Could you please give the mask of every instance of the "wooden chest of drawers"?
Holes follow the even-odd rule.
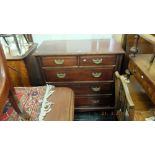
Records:
[[[114,109],[114,81],[113,74],[116,70],[120,71],[122,59],[124,53],[120,46],[122,46],[118,43],[114,42],[114,40],[87,40],[79,41],[46,41],[42,43],[34,55],[36,56],[40,69],[42,77],[42,84],[52,84],[58,87],[61,86],[68,87],[72,88],[75,93],[75,110],[84,111],[92,111],[110,109]]]

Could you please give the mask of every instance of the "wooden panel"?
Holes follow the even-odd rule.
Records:
[[[134,43],[135,38],[134,40],[134,38],[135,34],[128,34],[125,36],[126,40],[125,38],[123,45],[124,43],[124,48],[126,52],[123,65],[122,64],[123,68],[123,71],[128,68],[129,59],[130,49],[133,47]],[[151,43],[140,36],[140,38],[139,38],[137,47],[139,52],[138,54],[143,54],[141,53],[145,54],[149,54],[154,52],[154,45],[152,44]]]
[[[92,83],[51,83],[57,87],[69,87],[73,90],[76,95],[80,95],[93,94],[112,94],[112,92],[113,82],[94,82],[96,83],[90,82]]]
[[[151,101],[145,92],[145,91],[132,74],[132,76],[130,76],[130,82],[127,82],[127,81],[124,76],[120,76],[118,72],[116,72],[115,88],[116,88],[115,98],[116,104],[116,108],[118,112],[118,120],[135,120],[135,114],[136,110],[138,112],[139,110],[139,116],[144,114],[145,112],[154,111],[155,105],[153,105]],[[128,115],[125,115],[126,111],[128,111]],[[137,118],[136,119],[137,121]]]
[[[7,63],[9,68],[9,72],[11,77],[12,83],[13,81],[13,85],[14,87],[21,86],[30,86],[30,82],[29,77],[25,64],[23,60],[11,60],[7,61]]]
[[[107,106],[111,106],[109,105],[113,106],[114,104],[114,102],[112,102],[112,96],[110,95],[101,95],[97,96],[84,96],[76,97],[75,100],[75,106],[104,106],[102,107]]]
[[[114,67],[108,68],[98,68],[92,69],[94,68],[89,69],[87,68],[79,69],[79,68],[75,70],[76,69],[62,69],[50,70],[44,69],[45,77],[46,75],[46,80],[47,82],[52,81],[83,81],[100,81],[113,80],[113,73]]]
[[[141,54],[143,55],[139,55],[135,58],[130,60],[132,61],[129,62],[129,69],[135,77],[143,87],[147,94],[155,105],[155,90],[154,92],[155,88],[155,73],[154,66],[155,68],[155,63],[154,63],[151,65],[149,65],[150,55],[148,55],[144,54],[146,55]]]
[[[14,56],[10,54],[12,53],[5,53],[6,59],[7,59],[7,63],[8,65],[11,78],[11,79],[13,82],[13,86],[28,86],[32,85],[30,84],[29,73],[30,75],[28,68],[33,68],[33,66],[31,66],[32,60],[31,62],[28,60],[29,58],[36,49],[37,47],[37,43],[36,45],[35,43],[31,45],[27,51],[25,51],[25,53],[19,56]],[[37,75],[35,74],[34,74],[35,76]]]
[[[48,99],[49,101],[54,103],[52,107],[52,110],[46,115],[44,120],[47,121],[73,121],[74,119],[74,94],[72,90],[68,88],[66,88],[62,87],[64,88],[59,87],[61,88],[56,88],[54,92]]]
[[[130,78],[130,83],[127,84],[129,91],[135,107],[135,110],[142,111],[149,111],[151,109],[155,109],[155,105],[152,103],[150,99],[145,92],[145,91],[135,78],[136,77],[132,76]]]
[[[75,109],[76,112],[88,112],[92,111],[101,112],[113,112],[114,114],[115,108],[113,107],[106,106],[108,107],[104,106],[106,107],[100,106],[76,106]]]
[[[80,65],[83,66],[96,66],[111,65],[115,65],[116,61],[115,63],[116,59],[116,56],[114,55],[106,55],[100,56],[100,55],[98,56],[81,56],[80,59]]]
[[[153,45],[149,42],[141,37],[140,38],[138,42],[138,48],[141,54],[142,53],[147,53],[145,54],[149,53],[153,53],[154,49]],[[134,38],[135,34],[128,34],[127,36],[126,47],[126,51],[129,52],[130,52],[130,50],[134,43]]]
[[[77,64],[77,57],[72,56],[68,56],[66,57],[43,57],[41,58],[41,62],[43,67],[55,67],[70,66],[76,66]]]

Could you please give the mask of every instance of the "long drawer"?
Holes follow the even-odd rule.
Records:
[[[97,82],[91,83],[93,82],[89,83],[88,82],[84,83],[51,83],[57,87],[60,87],[58,86],[63,87],[61,86],[65,87],[69,87],[73,90],[76,95],[80,95],[93,94],[112,94],[113,82]]]
[[[90,68],[85,68],[69,69],[44,69],[45,78],[47,82],[51,82],[56,81],[56,82],[61,81],[108,81],[113,80],[113,77],[114,67],[109,67],[107,68],[94,68],[96,69]]]
[[[99,95],[97,96],[81,96],[75,97],[75,106],[102,106],[104,107],[109,106],[113,106],[114,104],[113,100],[112,95]]]

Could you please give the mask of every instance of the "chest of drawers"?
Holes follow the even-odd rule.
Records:
[[[114,80],[113,75],[116,70],[120,71],[120,69],[124,52],[121,48],[119,43],[116,43],[112,40],[84,40],[82,41],[76,40],[72,41],[46,41],[42,43],[34,55],[37,59],[42,77],[42,84],[52,84],[58,87],[61,86],[68,87],[72,88],[75,93],[75,111],[94,111],[114,108]],[[111,42],[114,42],[110,48]]]

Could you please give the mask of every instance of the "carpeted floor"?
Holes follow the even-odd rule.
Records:
[[[97,112],[76,112],[75,115],[75,119],[73,120],[78,121],[116,121],[117,119],[116,120],[116,115],[115,115],[112,113]]]

